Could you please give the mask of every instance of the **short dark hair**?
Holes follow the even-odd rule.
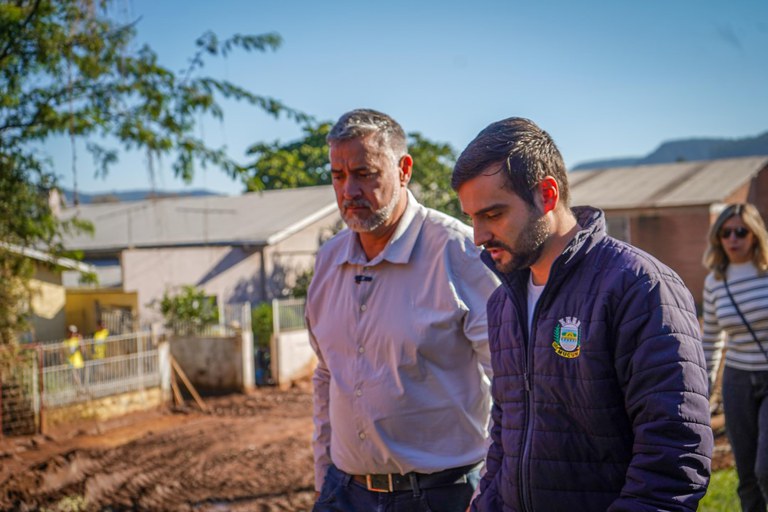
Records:
[[[570,201],[566,169],[563,159],[551,136],[527,118],[512,117],[493,123],[480,132],[469,144],[458,158],[453,171],[451,185],[455,191],[464,183],[489,170],[492,166],[497,165],[498,169],[490,172],[503,172],[509,189],[531,206],[535,205],[531,189],[546,176],[552,176],[558,183],[561,201],[567,208]]]
[[[379,142],[392,150],[394,159],[398,160],[408,152],[406,135],[400,124],[387,114],[371,109],[356,109],[342,115],[331,129],[327,137],[328,143],[365,137],[375,133],[379,138]]]

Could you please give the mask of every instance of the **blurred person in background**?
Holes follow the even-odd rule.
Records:
[[[709,245],[704,256],[704,266],[711,271],[706,277],[703,298],[704,319],[702,340],[710,378],[710,386],[714,383],[723,348],[727,342],[722,381],[722,394],[727,436],[732,447],[739,481],[737,492],[744,512],[765,512],[768,495],[768,233],[759,212],[751,203],[728,205],[711,226],[708,237]]]
[[[104,324],[100,319],[97,323],[97,329],[93,335],[93,359],[104,359],[106,356],[106,341],[109,335],[109,331]]]
[[[70,325],[67,330],[67,337],[64,341],[64,348],[65,356],[72,370],[73,379],[79,387],[82,383],[82,378],[81,374],[85,365],[84,358],[85,353],[82,336],[79,331],[76,325]]]

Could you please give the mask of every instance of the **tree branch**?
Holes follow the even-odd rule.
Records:
[[[35,3],[31,10],[29,14],[19,28],[23,30],[30,21],[36,12],[42,0],[35,0]],[[10,54],[10,50],[13,45],[13,40],[9,35],[8,41],[4,49],[0,53],[0,63],[6,59]]]

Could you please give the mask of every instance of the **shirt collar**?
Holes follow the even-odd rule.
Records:
[[[382,252],[369,261],[366,256],[359,241],[357,233],[350,231],[346,239],[346,245],[337,255],[335,262],[338,266],[345,263],[372,266],[386,260],[396,264],[404,264],[408,262],[427,214],[426,208],[419,204],[413,196],[410,190],[406,190],[407,194],[407,205],[393,235]]]

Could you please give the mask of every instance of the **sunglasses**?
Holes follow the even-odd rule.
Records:
[[[736,228],[723,228],[720,232],[720,238],[725,239],[729,239],[731,236],[731,234],[735,234],[738,239],[742,239],[746,237],[750,232],[747,228],[741,227]]]

